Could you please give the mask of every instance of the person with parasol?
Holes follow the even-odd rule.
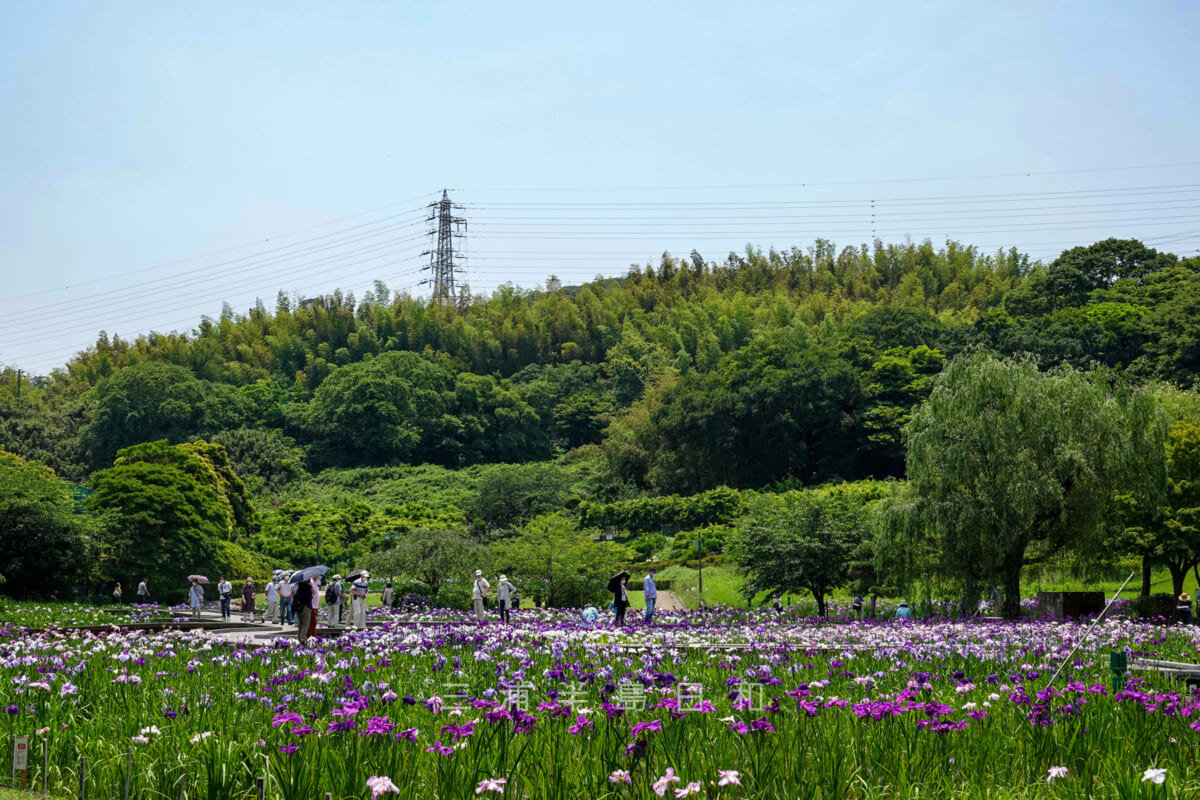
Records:
[[[201,609],[204,601],[204,592],[201,584],[209,582],[207,578],[201,575],[193,575],[188,576],[190,583],[188,597],[188,603],[192,613],[193,618],[199,618]]]
[[[323,564],[295,571],[288,581],[296,587],[293,596],[293,609],[298,617],[298,625],[297,636],[300,643],[305,643],[311,634],[312,626],[315,621],[315,613],[318,600],[318,589],[314,586],[314,582],[319,580],[329,568]]]

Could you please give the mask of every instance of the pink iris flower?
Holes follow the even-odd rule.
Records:
[[[506,782],[506,778],[482,779],[478,784],[475,790],[475,794],[480,794],[486,791],[494,791],[500,794],[504,793],[504,789]]]
[[[389,792],[398,794],[399,790],[398,786],[392,782],[390,778],[386,776],[373,776],[366,779],[366,784],[371,792],[372,799],[376,800],[384,794]]]
[[[671,783],[680,783],[681,779],[676,776],[672,767],[667,767],[664,775],[654,782],[652,786],[653,791],[660,797],[664,797]]]
[[[741,786],[740,779],[740,772],[736,770],[718,770],[720,778],[719,777],[718,786],[736,785]]]

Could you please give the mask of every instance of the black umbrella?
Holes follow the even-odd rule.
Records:
[[[623,577],[626,581],[630,577],[629,573],[625,571],[621,571],[611,577],[607,585],[607,590],[610,592],[615,593],[620,590],[620,583]]]
[[[317,565],[305,568],[294,573],[290,579],[290,583],[297,584],[303,581],[308,580],[315,576],[323,576],[330,568],[324,565]]]
[[[367,574],[367,570],[357,569],[347,574],[346,580],[352,581],[361,576]]]

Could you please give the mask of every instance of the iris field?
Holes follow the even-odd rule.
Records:
[[[375,613],[371,628],[299,647],[293,637],[252,645],[230,644],[198,630],[73,632],[63,627],[0,629],[0,727],[6,736],[31,735],[30,784],[40,786],[44,745],[51,793],[77,795],[81,756],[87,798],[254,798],[261,777],[267,797],[532,798],[1193,798],[1200,795],[1200,700],[1184,685],[1136,670],[1120,692],[1112,689],[1109,652],[1184,662],[1198,656],[1192,630],[1125,619],[1106,620],[1084,641],[1086,622],[924,619],[910,622],[823,620],[786,613],[713,610],[659,615],[654,626],[584,627],[574,613],[523,609],[513,624],[476,626],[466,613],[409,608]],[[54,610],[54,625],[67,625],[73,616]]]

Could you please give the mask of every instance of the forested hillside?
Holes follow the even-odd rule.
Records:
[[[552,278],[539,290],[506,289],[456,308],[391,294],[383,283],[361,299],[338,292],[302,302],[281,294],[274,304],[200,320],[193,332],[154,334],[130,341],[106,334],[56,373],[20,384],[13,368],[0,373],[0,446],[7,452],[111,499],[136,469],[208,470],[213,512],[206,524],[230,570],[313,550],[318,530],[329,555],[360,556],[415,528],[512,529],[547,513],[655,497],[696,495],[719,488],[777,491],[835,482],[905,477],[904,427],[947,362],[966,350],[1035,355],[1042,366],[1104,367],[1134,381],[1155,379],[1193,388],[1200,377],[1200,261],[1157,252],[1134,241],[1110,240],[1068,250],[1046,266],[1013,251],[985,254],[955,242],[837,248],[824,240],[807,249],[733,254],[719,264],[692,256],[629,269],[623,277],[565,288]],[[224,446],[171,455],[161,448],[190,442]],[[93,507],[128,516],[128,505],[92,499]],[[178,524],[157,520],[167,541]],[[126,520],[127,538],[146,521]],[[127,449],[162,440],[160,450]]]

